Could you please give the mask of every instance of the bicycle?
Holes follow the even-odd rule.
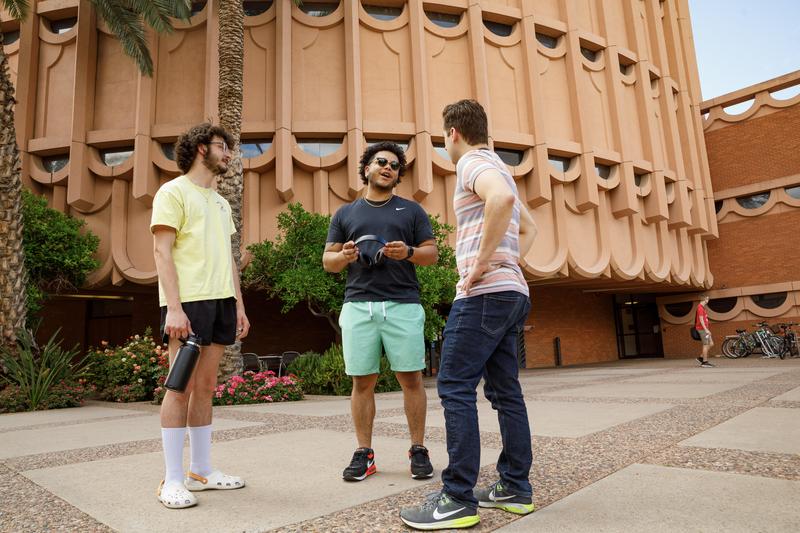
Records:
[[[791,321],[790,323],[778,323],[777,325],[782,331],[784,354],[788,354],[792,357],[797,357],[800,353],[800,340],[797,335],[792,329],[791,327],[799,324]]]

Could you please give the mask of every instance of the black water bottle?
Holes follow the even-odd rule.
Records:
[[[182,341],[182,345],[179,349],[168,375],[165,384],[165,388],[177,392],[184,392],[187,386],[197,362],[200,352],[200,338],[191,333],[187,339]]]

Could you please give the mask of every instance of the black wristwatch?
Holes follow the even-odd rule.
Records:
[[[404,259],[408,260],[413,256],[414,252],[414,248],[411,246],[407,246],[407,257]]]

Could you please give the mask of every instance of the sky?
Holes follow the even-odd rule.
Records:
[[[689,0],[691,19],[702,91],[702,100],[706,100],[795,71],[800,69],[800,0]],[[779,93],[778,97],[785,98],[798,93],[800,89],[796,86]]]

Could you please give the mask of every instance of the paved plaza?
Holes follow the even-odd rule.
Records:
[[[531,475],[537,512],[522,518],[494,509],[480,509],[482,523],[469,531],[536,532],[797,532],[800,526],[800,360],[715,359],[716,369],[700,369],[694,360],[633,360],[600,365],[523,371],[521,375],[533,431],[534,466]],[[157,407],[146,404],[111,404],[92,401],[82,408],[0,415],[0,531],[121,531],[125,532],[196,531],[230,532],[247,531],[406,531],[397,516],[399,508],[420,502],[425,495],[440,488],[439,471],[447,465],[443,415],[433,380],[426,383],[429,398],[426,441],[437,474],[432,480],[414,481],[408,473],[408,440],[401,393],[378,394],[373,446],[379,473],[360,483],[345,483],[340,476],[356,446],[350,419],[348,398],[311,397],[301,402],[215,408],[213,460],[219,469],[245,477],[248,485],[242,490],[198,492],[199,506],[184,510],[167,510],[155,499],[163,468]],[[501,444],[496,415],[480,394],[478,406],[483,444],[481,483],[495,481],[494,466]]]

